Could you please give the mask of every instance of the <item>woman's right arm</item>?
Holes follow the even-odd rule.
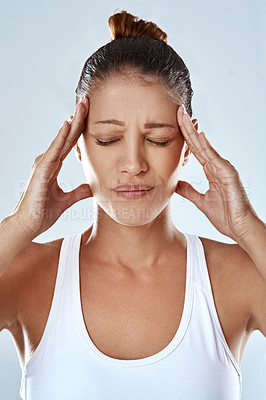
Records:
[[[27,273],[27,268],[30,268],[34,259],[34,253],[35,245],[25,233],[17,222],[15,217],[11,215],[1,221],[0,226],[0,332],[4,329],[9,329],[15,325],[17,321],[17,301],[18,283],[23,284],[21,281],[21,270],[23,270],[26,275]]]
[[[1,221],[0,226],[0,277],[5,271],[14,257],[26,247],[31,243],[31,239],[25,232],[20,225],[16,220],[16,215],[11,215]]]
[[[0,224],[0,330],[6,326],[8,317],[8,308],[12,309],[11,304],[15,296],[15,289],[16,273],[13,272],[21,269],[21,265],[27,265],[33,262],[33,253],[32,249],[36,247],[36,243],[32,243],[32,240],[52,226],[64,211],[70,207],[75,203],[85,198],[92,197],[92,193],[88,184],[83,184],[72,191],[65,193],[58,185],[57,178],[64,160],[71,150],[84,130],[89,108],[89,103],[87,97],[85,100],[77,106],[72,122],[65,121],[62,127],[46,151],[35,159],[29,180],[25,189],[15,209],[12,214],[2,220]]]

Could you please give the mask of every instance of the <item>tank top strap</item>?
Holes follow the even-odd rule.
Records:
[[[65,277],[66,275],[66,271],[68,252],[69,245],[71,241],[71,236],[69,235],[63,238],[61,245],[58,264],[57,272],[54,290],[52,302],[48,318],[43,335],[42,340],[48,335],[50,330],[53,326],[56,316],[56,314],[60,300],[62,290],[64,286]],[[37,356],[38,351],[35,351],[34,356]]]
[[[190,248],[191,256],[194,272],[194,283],[199,286],[206,291],[211,295],[212,294],[209,277],[205,254],[203,245],[199,237],[193,234],[185,234],[189,236],[190,242]]]
[[[78,267],[79,269],[79,256],[81,237],[82,233],[80,232],[76,234],[71,235],[66,238],[67,242],[64,251],[65,274],[62,287],[65,289],[70,288],[76,290],[76,283],[79,272]]]
[[[217,334],[222,342],[224,347],[236,370],[240,378],[240,385],[242,388],[242,377],[240,368],[235,359],[229,347],[223,332],[218,315],[215,303],[211,284],[211,280],[209,272],[207,265],[205,254],[204,247],[201,241],[197,235],[190,234],[191,241],[193,242],[194,254],[195,261],[193,264],[195,267],[195,285],[199,287],[205,293],[209,308],[210,315],[212,319],[214,325],[216,329]]]
[[[69,245],[71,241],[71,236],[67,236],[63,238],[60,250],[56,277],[51,307],[42,337],[37,347],[32,355],[27,362],[25,367],[23,370],[21,390],[23,393],[24,387],[24,376],[25,372],[30,373],[39,355],[43,350],[46,341],[55,324],[58,310],[60,302],[62,290],[64,283],[66,273],[66,269],[68,250]]]
[[[187,242],[187,257],[188,269],[191,269],[191,283],[192,285],[196,284],[200,284],[202,287],[202,274],[200,270],[204,267],[205,257],[203,249],[203,246],[201,249],[201,242],[199,238],[195,235],[190,233],[184,233],[186,232],[182,233],[185,235]]]

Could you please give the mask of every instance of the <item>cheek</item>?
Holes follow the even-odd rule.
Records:
[[[112,158],[109,156],[107,157],[105,152],[91,141],[87,141],[84,145],[82,151],[82,157],[84,173],[89,181],[95,184],[100,181],[104,182],[108,177],[113,169]]]
[[[162,151],[158,156],[156,162],[157,160],[157,164],[164,175],[170,176],[174,174],[178,169],[182,163],[183,160],[182,155],[182,143],[176,143],[176,144],[170,147],[169,146],[169,151],[164,152],[162,149]]]
[[[167,193],[173,193],[179,179],[180,174],[182,167],[183,160],[182,149],[182,145],[180,146],[174,146],[164,157],[160,165],[158,173],[165,189],[166,189]]]

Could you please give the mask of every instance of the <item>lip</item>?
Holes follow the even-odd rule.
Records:
[[[153,187],[147,185],[139,184],[137,185],[122,185],[117,187],[112,190],[115,190],[117,192],[133,192],[148,191],[152,189]]]
[[[135,199],[140,198],[146,195],[152,191],[154,189],[152,188],[148,189],[150,190],[131,190],[125,191],[117,190],[115,191],[117,195],[117,196],[122,197],[129,199]]]

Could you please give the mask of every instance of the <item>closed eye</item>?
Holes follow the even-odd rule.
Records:
[[[120,140],[121,139],[117,139],[108,141],[100,141],[99,139],[95,139],[98,141],[96,143],[99,145],[104,146],[109,145],[116,142]],[[150,142],[156,145],[161,146],[166,146],[170,141],[171,140],[159,141],[154,141],[150,139],[146,139]]]
[[[160,146],[164,146],[168,144],[170,141],[171,140],[159,141],[154,141],[150,139],[147,139],[148,141],[152,143]]]

